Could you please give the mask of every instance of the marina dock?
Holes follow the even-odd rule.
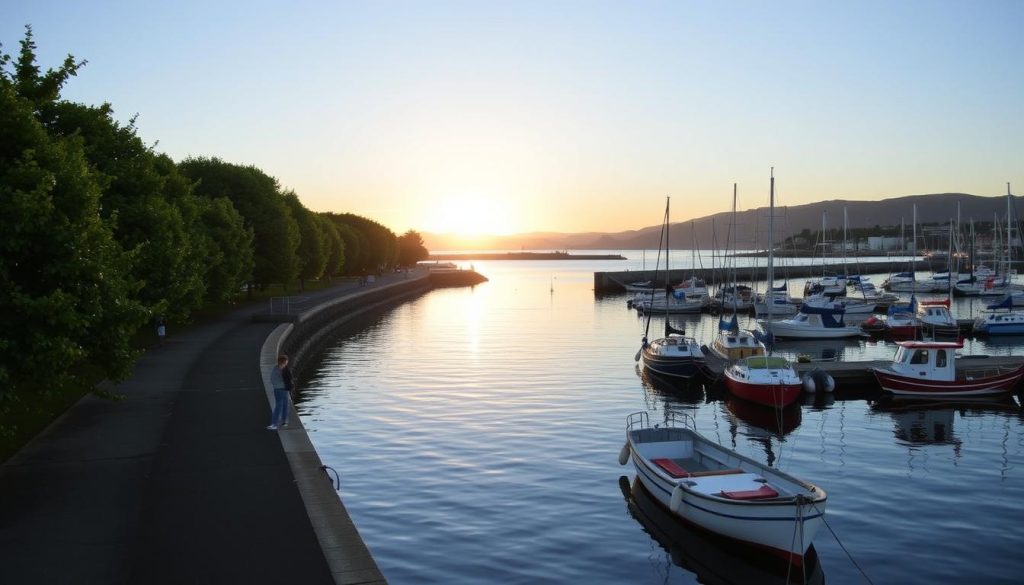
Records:
[[[793,362],[797,372],[802,375],[817,370],[824,371],[834,379],[837,390],[877,385],[871,368],[884,367],[890,364],[891,360],[869,360],[867,361],[827,361]],[[1018,367],[1024,363],[1024,356],[1001,356],[971,355],[957,358],[958,368],[971,370],[984,369],[995,369],[1001,367]],[[724,372],[727,362],[709,351],[705,351],[705,361],[709,374],[717,379]]]
[[[594,293],[614,293],[623,291],[626,284],[639,281],[655,281],[655,286],[665,286],[667,282],[665,269],[657,270],[616,271],[612,272],[594,272]],[[785,273],[788,278],[804,278],[828,272],[836,274],[845,274],[854,267],[849,264],[838,263],[825,265],[820,264],[801,266],[789,265],[785,267]],[[669,280],[676,283],[693,275],[706,280],[711,281],[715,275],[721,273],[721,269],[697,268],[688,270],[673,269],[669,275]],[[735,270],[735,279],[741,282],[754,282],[765,279],[765,266],[760,266],[730,268],[730,272]],[[858,273],[866,275],[889,274],[893,267],[893,262],[862,262],[857,265]],[[915,265],[917,270],[926,271],[931,269],[927,261],[921,260]],[[781,277],[781,272],[776,272],[776,277]]]

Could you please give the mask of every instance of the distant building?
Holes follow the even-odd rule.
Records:
[[[898,237],[876,236],[869,236],[867,240],[869,250],[880,251],[887,251],[900,250],[904,248],[903,240]]]

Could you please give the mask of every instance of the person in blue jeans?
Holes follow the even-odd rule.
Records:
[[[274,390],[275,405],[272,412],[271,423],[266,429],[276,430],[280,427],[288,427],[288,400],[293,387],[292,373],[288,365],[289,357],[284,354],[278,355],[277,364],[271,369],[270,376],[271,384]]]

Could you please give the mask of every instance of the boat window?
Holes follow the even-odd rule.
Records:
[[[945,367],[947,364],[947,357],[946,350],[937,350],[936,359],[936,367]]]
[[[915,352],[910,362],[912,364],[927,364],[929,360],[928,359],[928,350],[923,349],[919,349],[915,351]]]

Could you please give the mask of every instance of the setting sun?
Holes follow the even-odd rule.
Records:
[[[474,193],[464,193],[442,197],[426,214],[425,229],[437,233],[445,233],[470,237],[482,235],[503,235],[512,233],[518,229],[517,212],[504,197]]]

